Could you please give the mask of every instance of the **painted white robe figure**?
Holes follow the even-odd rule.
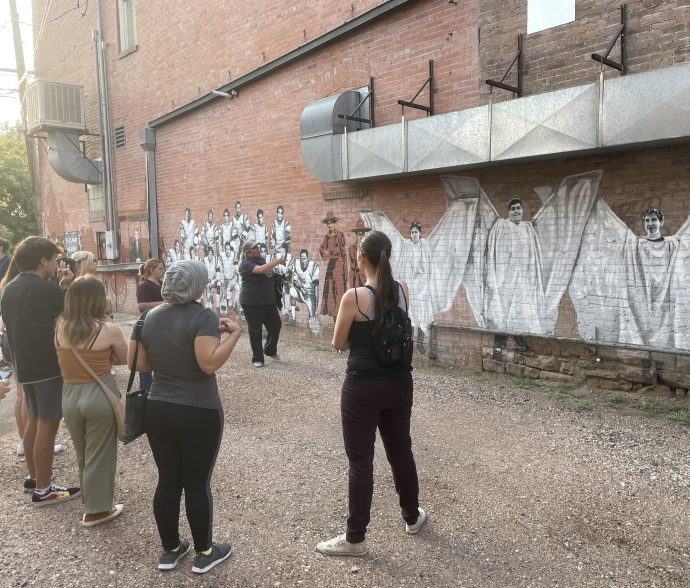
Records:
[[[428,325],[434,315],[450,309],[461,282],[472,243],[470,239],[457,239],[458,234],[472,234],[479,198],[466,198],[466,192],[455,187],[456,178],[443,178],[447,210],[426,239],[411,240],[403,237],[382,211],[360,211],[360,215],[366,226],[386,233],[392,241],[391,264],[394,277],[406,281],[410,295],[410,318],[413,327],[422,329],[428,335]]]
[[[644,219],[648,234],[645,238],[636,236],[602,199],[597,198],[594,209],[585,231],[580,255],[569,290],[577,315],[579,333],[585,339],[627,343],[664,348],[690,349],[690,217],[674,236],[662,236],[663,214],[659,219],[659,211],[645,213]]]
[[[557,321],[559,303],[569,284],[578,253],[584,229],[594,204],[602,174],[601,169],[565,177],[531,221],[522,220],[521,204],[512,206],[509,219],[501,219],[476,180],[465,178],[463,189],[468,191],[468,197],[474,197],[474,191],[480,194],[473,234],[460,237],[472,239],[472,247],[463,280],[471,308],[479,326],[498,331],[552,335]]]

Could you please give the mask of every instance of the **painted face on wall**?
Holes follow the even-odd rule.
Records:
[[[138,241],[139,239],[139,232],[136,228],[134,231],[134,237],[135,241]]]
[[[189,208],[185,209],[185,219],[188,223],[190,221],[191,217],[191,212]]]
[[[660,238],[660,230],[663,225],[663,221],[660,220],[656,214],[650,214],[644,217],[645,228],[647,232],[647,237],[651,239],[656,239]]]
[[[214,212],[210,211],[208,213],[208,222],[211,223],[213,222],[213,213]]]
[[[230,216],[229,212],[224,212],[223,217],[224,215],[224,222],[225,224],[229,224],[229,220]]]
[[[258,215],[257,213],[257,221],[259,225],[263,225],[263,213],[259,213]]]
[[[331,221],[329,221],[328,220],[327,225],[329,232],[331,232],[334,230],[335,226],[335,222]]]
[[[411,239],[414,244],[418,243],[420,238],[420,232],[418,228],[414,227],[412,227],[410,233]]]
[[[226,243],[224,249],[225,247],[225,253],[227,257],[230,257],[231,251],[231,247],[229,243]]]
[[[277,211],[277,219],[279,222],[282,221],[284,212],[282,208],[278,208]]]
[[[266,246],[263,242],[259,247],[260,253],[262,257],[266,257],[266,256],[268,253],[268,251]]]
[[[239,202],[235,205],[236,214],[238,217],[241,213],[241,206]]]
[[[509,211],[509,218],[513,223],[518,224],[522,221],[524,212],[523,208],[521,203],[515,203],[510,206]]]
[[[306,269],[308,265],[308,256],[306,252],[301,252],[300,255],[300,262],[302,270],[306,270]]]

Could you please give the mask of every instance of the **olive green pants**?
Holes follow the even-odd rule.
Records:
[[[66,424],[73,441],[78,463],[85,514],[105,512],[113,509],[117,451],[116,424],[113,410],[97,382],[82,384],[63,383],[62,408]],[[100,378],[118,397],[120,396],[115,380],[110,373]]]

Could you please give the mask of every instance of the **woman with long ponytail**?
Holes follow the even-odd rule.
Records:
[[[365,540],[373,493],[373,463],[376,432],[378,427],[392,470],[406,533],[415,535],[426,520],[426,512],[419,507],[417,471],[411,447],[410,426],[413,393],[412,366],[405,362],[385,363],[380,360],[373,340],[381,333],[386,312],[390,307],[399,306],[403,311],[408,312],[409,291],[404,281],[394,281],[390,263],[391,242],[383,232],[373,231],[366,234],[360,242],[357,254],[358,267],[366,277],[365,287],[349,289],[342,298],[336,321],[332,345],[339,353],[349,349],[346,375],[341,394],[341,415],[345,448],[349,463],[349,513],[346,533],[318,543],[317,550],[325,555],[362,556],[370,550]]]

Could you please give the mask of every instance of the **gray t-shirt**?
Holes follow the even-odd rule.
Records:
[[[205,308],[195,302],[185,304],[162,304],[150,310],[146,317],[141,336],[141,341],[146,348],[153,368],[154,377],[149,399],[211,409],[223,408],[219,397],[215,374],[207,374],[202,371],[197,362],[194,349],[195,337],[206,336],[221,337],[217,329],[219,322],[218,316],[211,309]]]

